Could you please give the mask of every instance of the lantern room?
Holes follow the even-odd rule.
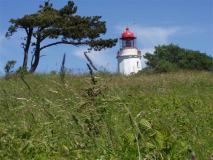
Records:
[[[128,47],[136,47],[134,48],[138,47],[136,45],[136,38],[132,32],[130,31],[128,27],[127,27],[125,32],[123,33],[121,39],[120,37],[121,43],[121,48]]]

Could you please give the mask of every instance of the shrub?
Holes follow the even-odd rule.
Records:
[[[155,69],[154,67],[154,72],[160,73],[165,72],[172,72],[180,70],[179,69],[178,65],[164,60],[159,60],[157,63]]]
[[[16,74],[22,76],[24,76],[28,74],[27,68],[20,67],[16,70]]]
[[[180,48],[180,47],[176,45],[171,44],[167,46],[165,45],[155,47],[155,51],[154,54],[148,53],[146,53],[143,57],[148,60],[147,61],[146,63],[149,68],[151,68],[157,72],[167,72],[176,71],[179,69],[198,70],[202,70],[213,71],[213,57],[209,56],[204,53],[199,52],[201,51],[196,51]]]
[[[10,62],[9,60],[4,68],[6,75],[12,74],[13,73],[12,68],[13,70],[15,63],[16,65],[16,61],[15,60],[11,60]]]

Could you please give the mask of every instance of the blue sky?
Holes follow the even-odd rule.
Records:
[[[138,49],[141,49],[143,55],[147,52],[154,53],[154,46],[172,43],[186,49],[198,50],[203,53],[213,56],[213,0],[74,0],[76,6],[78,7],[77,14],[83,16],[93,16],[97,15],[102,16],[101,20],[106,21],[107,33],[101,37],[104,38],[120,38],[122,33],[125,31],[127,26],[137,37],[137,43]],[[39,9],[39,4],[43,5],[45,0],[0,0],[0,75],[4,75],[4,67],[8,60],[16,60],[15,70],[16,69],[23,64],[23,50],[20,45],[23,41],[20,39],[26,36],[25,31],[20,29],[9,39],[5,38],[5,34],[10,26],[9,20],[23,17],[26,14],[31,14],[36,13]],[[84,72],[87,70],[86,65],[86,59],[83,55],[83,52],[87,50],[86,46],[77,47],[69,45],[59,45],[43,49],[40,55],[46,55],[41,58],[37,70],[39,73],[48,72],[54,70],[59,71],[64,53],[67,53],[65,66],[69,69],[79,72]],[[99,52],[92,51],[89,55],[93,62],[96,66],[114,72],[117,70],[117,63],[116,54],[120,47],[119,41],[116,46],[110,49],[103,50]],[[60,9],[67,4],[67,0],[50,0],[54,8]],[[32,55],[30,52],[28,64],[29,69]],[[142,69],[146,66],[142,57]],[[47,39],[44,43],[49,43]]]

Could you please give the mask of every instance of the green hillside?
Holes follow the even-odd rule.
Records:
[[[6,79],[5,77],[0,78],[0,159],[99,159],[105,160],[112,159],[124,160],[137,159],[164,159],[168,160],[181,159],[190,159],[191,155],[188,150],[193,151],[198,159],[207,160],[213,152],[213,72],[182,71],[177,73],[157,74],[137,74],[129,76],[124,76],[100,72],[94,75],[97,83],[93,85],[90,75],[66,75],[63,82],[60,75],[50,75],[44,74],[26,75],[23,80],[19,77],[13,76]]]

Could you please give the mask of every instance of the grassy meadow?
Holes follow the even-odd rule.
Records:
[[[22,80],[19,76],[4,77],[0,78],[0,159],[40,159],[38,160],[53,159],[59,160],[68,159],[115,160],[135,160],[139,159],[156,160],[184,160],[191,159],[191,154],[189,150],[195,154],[198,160],[207,160],[213,152],[213,73],[202,71],[181,71],[176,73],[154,74],[144,74],[142,73],[129,76],[125,76],[103,72],[95,73],[94,77],[97,82],[94,84],[91,80],[91,75],[65,75],[64,77],[59,74],[42,74],[26,75]]]

